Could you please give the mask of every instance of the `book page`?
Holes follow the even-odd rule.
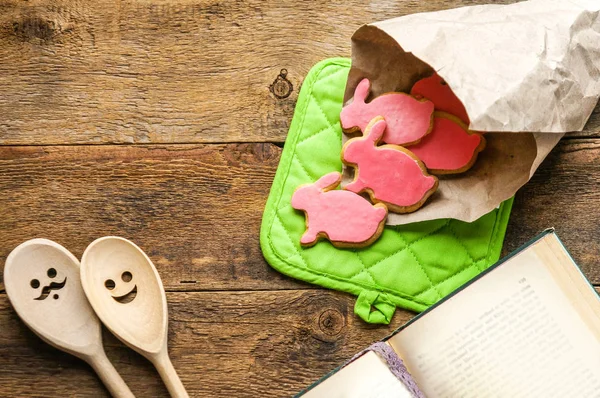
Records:
[[[574,306],[534,250],[527,249],[492,271],[395,335],[389,342],[398,353],[425,394],[428,398],[445,397],[483,398],[488,397],[579,397],[600,397],[600,341],[579,315]]]
[[[308,398],[379,398],[383,397],[390,398],[412,398],[412,394],[407,389],[391,372],[387,367],[386,363],[375,352],[368,352],[306,393],[303,397]]]

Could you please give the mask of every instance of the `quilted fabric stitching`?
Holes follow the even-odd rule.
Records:
[[[311,99],[320,111],[321,115],[330,125],[326,128],[322,129],[316,133],[312,134],[296,143],[296,148],[306,141],[334,127],[333,125],[334,123],[330,121],[322,107],[321,103],[317,98],[313,96],[311,90]],[[372,287],[380,287],[373,275],[368,269],[369,268],[364,262],[358,253],[354,252],[359,261],[361,265],[361,270],[357,273],[356,273],[351,277],[346,278],[350,279],[365,272],[369,277],[374,286]],[[304,171],[307,175],[309,174],[306,170],[304,163],[296,155],[296,150],[293,155],[295,155],[293,159],[297,161],[301,166]],[[312,268],[309,264],[307,268]],[[329,273],[325,273],[329,275]]]
[[[301,134],[294,134],[292,143],[293,147],[291,154],[291,158],[285,172],[284,178],[278,193],[278,200],[277,205],[282,201],[282,194],[285,188],[291,167],[293,159],[296,155],[297,146],[296,143],[300,135]],[[406,300],[420,305],[427,306],[431,303],[424,302],[413,296],[396,291],[388,291],[392,296]],[[312,92],[312,88],[315,82],[319,80],[321,72],[324,70],[327,65],[323,64],[320,69],[315,70],[315,78],[310,83],[310,98],[314,99]],[[343,282],[345,282],[347,278],[342,278],[335,275],[325,274],[314,270],[307,266],[306,269],[317,275],[325,276],[329,278]],[[281,260],[287,263],[286,259],[280,256],[270,239],[269,244],[273,254]],[[272,232],[272,230],[276,216],[281,221],[280,217],[276,212],[269,225],[268,230]],[[301,111],[304,116],[310,102],[307,98]],[[302,131],[306,118],[303,117],[296,131]],[[284,229],[289,240],[290,239],[289,232],[284,226]],[[363,283],[352,282],[356,285],[365,287]],[[299,257],[305,262],[303,258],[298,252]],[[334,74],[332,73],[326,76],[331,76]],[[342,68],[339,72],[343,72]],[[387,291],[390,289],[383,289]]]
[[[475,271],[479,272],[478,268],[473,265],[475,264],[472,264],[468,266],[449,276],[430,288],[419,293],[415,294],[415,297],[423,296],[433,289],[436,289],[436,291],[439,295],[439,285],[440,285],[458,277],[464,273],[470,270],[475,267]],[[429,303],[429,305],[435,304],[434,303],[434,302]]]
[[[481,272],[482,270],[475,263],[477,262],[474,258],[470,253],[468,249],[458,237],[452,225],[448,224],[448,228],[450,232],[455,239],[459,244],[465,251],[471,260],[472,264],[475,264],[476,268]]]
[[[346,73],[346,69],[345,67],[341,67],[341,69],[333,68],[333,71],[329,73],[323,73],[327,68],[333,66],[331,65],[327,65],[323,67],[322,67],[318,74],[317,78],[314,79],[312,86],[314,86],[314,82],[321,81],[327,79],[332,76],[339,73]],[[311,89],[311,94],[309,95],[313,98],[315,97],[314,96]],[[340,67],[339,65],[335,65],[336,67]]]
[[[315,69],[311,75],[316,76],[309,81],[309,94],[301,109],[303,117],[299,120],[298,127],[293,130],[299,132],[293,135],[293,139],[290,143],[293,147],[289,157],[287,170],[283,178],[283,182],[279,188],[282,194],[284,190],[294,158],[301,165],[308,177],[310,176],[303,163],[297,156],[297,145],[306,121],[306,110],[311,103],[316,104],[325,120],[332,125],[323,109],[322,105],[314,95],[313,88],[314,84],[320,80],[338,73],[344,72],[348,67],[337,64],[332,73],[322,73],[330,65],[323,63],[319,69]],[[367,268],[370,268],[408,248],[422,270],[432,286],[423,292],[429,291],[437,285],[451,279],[475,266],[476,270],[480,268],[478,263],[476,266],[473,257],[465,246],[456,235],[456,232],[452,229],[452,234],[459,242],[473,262],[467,267],[435,284],[432,283],[420,260],[410,248],[411,245],[433,234],[445,226],[443,226],[408,244],[400,234],[397,234],[406,246],[385,257],[367,266],[357,252],[356,255],[362,267],[358,274],[366,271],[375,284],[376,282],[373,275]],[[500,231],[497,227],[500,217],[500,211],[493,220],[492,234],[487,246],[487,255],[481,260],[488,260],[491,256],[493,246]],[[378,290],[384,291],[388,291],[392,296],[400,298],[408,298],[410,302],[429,305],[416,297],[424,292],[414,295],[408,295],[398,291],[393,291],[382,286],[377,286]],[[290,257],[295,257],[297,254],[305,265],[305,269],[310,269],[312,273],[326,276],[328,278],[347,282],[350,278],[339,277],[335,275],[324,274],[311,268],[294,244],[293,246],[296,253]],[[276,214],[288,240],[293,241],[288,228],[283,222],[280,215]],[[275,255],[287,263],[284,258],[280,256],[269,238],[269,243]],[[302,139],[301,142],[305,141],[313,136],[329,129],[334,126],[330,126],[316,133]],[[272,230],[274,224],[274,218],[272,218],[269,224],[268,231]],[[277,199],[276,205],[280,204],[282,200],[282,195],[280,194]],[[360,281],[352,281],[355,285],[366,286]],[[436,288],[436,292],[440,295],[440,293]],[[288,204],[284,204],[283,209]]]
[[[321,103],[315,97],[315,102],[322,115],[332,128],[336,123],[338,123],[337,121],[333,122],[330,120],[329,119],[326,113],[323,109]]]
[[[425,269],[421,261],[410,247],[412,245],[417,242],[427,238],[445,227],[450,225],[450,220],[447,221],[444,225],[440,227],[409,244],[406,241],[400,234],[398,235],[404,244],[405,247],[394,252],[392,256],[397,254],[405,250],[408,250],[419,266],[421,270],[430,284],[430,288],[425,290],[426,292],[434,288],[439,298],[443,298],[436,285],[443,283],[456,274],[444,279],[438,283],[434,284]],[[382,261],[381,260],[372,265],[367,266],[356,252],[356,254],[363,268],[360,271],[347,278],[351,279],[366,271],[374,284],[378,285],[373,276],[368,269]],[[310,98],[320,111],[322,116],[331,124],[324,111],[318,99],[311,94]],[[330,129],[331,125],[314,133],[296,143],[296,148],[305,141]],[[312,178],[306,169],[303,162],[297,158],[295,151],[293,160],[296,160],[306,174]],[[470,268],[474,264],[470,264],[468,267],[461,270],[458,274]],[[473,259],[467,251],[467,253],[473,262]],[[309,265],[305,263],[307,267],[313,269]],[[289,238],[289,232],[285,231]],[[453,236],[456,236],[452,230]],[[419,296],[421,293],[417,293]]]
[[[319,135],[324,132],[329,130],[334,126],[330,125],[329,126],[322,129],[317,132],[312,134],[307,137],[304,137],[303,139],[296,143],[296,147],[300,145],[306,141],[314,137]]]
[[[407,249],[408,249],[408,245],[405,240],[404,243],[404,247],[397,250],[388,255],[372,264],[368,266],[369,268],[374,267],[379,264],[396,255]],[[416,243],[418,242],[437,232],[442,229],[448,224],[449,220],[448,221],[438,228],[435,229],[427,234],[426,234],[413,242],[409,243],[412,244]],[[349,276],[348,279],[352,279],[355,276],[360,273],[359,271],[359,273]],[[393,228],[396,229],[398,228]]]
[[[297,157],[293,157],[290,163],[291,163],[295,162],[299,164],[302,170],[310,180],[314,179],[310,174],[303,164]],[[284,202],[281,206],[277,208],[277,212],[278,212],[284,209],[288,206],[289,206],[289,203]],[[282,202],[280,199],[279,204]]]
[[[434,289],[440,299],[444,296],[439,292],[439,291],[432,281],[428,273],[420,260],[415,253],[411,248],[412,244],[411,242],[410,246],[402,236],[401,234],[398,234],[399,239],[402,240],[407,247],[408,252],[410,253],[415,260],[419,266],[421,270],[425,275],[430,284]]]
[[[294,161],[298,164],[299,164],[302,170],[310,180],[314,180],[314,178],[308,171],[301,160],[296,157],[295,156],[292,160],[293,163]],[[287,207],[287,202],[286,205]]]
[[[425,306],[429,306],[433,303],[423,301],[414,296],[384,288],[377,289],[387,293],[388,293],[395,297],[403,299],[421,305]],[[342,282],[347,282],[346,278],[331,274],[326,273],[312,269],[307,266],[306,270],[309,270],[313,275],[327,277],[325,278],[331,279]],[[270,240],[269,245],[273,251],[273,252],[280,260],[284,261],[288,260],[293,257],[301,255],[299,253],[295,254],[291,257],[285,258],[280,255],[275,249],[275,247]],[[353,284],[364,288],[372,288],[372,286],[365,284],[361,282],[353,282]]]
[[[310,268],[301,253],[296,246],[294,242],[294,241],[290,235],[288,230],[284,226],[283,230],[284,230],[287,237],[291,243],[296,253],[299,257],[304,265],[305,268]],[[279,221],[282,225],[285,225],[282,221],[280,216],[278,214],[275,215]]]
[[[362,271],[358,273],[361,274],[362,272],[366,272],[369,276],[371,280],[374,285],[378,285],[373,275],[368,269],[364,262],[360,256],[358,252],[355,251],[354,253],[358,259],[363,269],[362,270]]]
[[[430,306],[434,302],[427,302],[417,298],[436,287],[431,285],[431,287],[422,292],[413,295],[409,295],[404,293],[381,287],[378,290],[391,294],[392,296],[410,300],[412,302],[426,306]],[[307,266],[307,267],[313,274],[326,277],[332,279],[343,282],[347,279],[336,275],[322,272],[313,269]],[[463,269],[443,280],[439,283],[443,283],[458,276],[472,268],[472,265],[464,269]],[[277,257],[285,262],[286,258],[280,256],[271,242],[270,241],[270,246]],[[367,288],[373,287],[358,281],[352,282],[356,285]],[[489,247],[491,248],[493,240],[490,240],[490,243]],[[298,252],[295,256],[301,256]]]
[[[492,253],[493,242],[495,242],[497,238],[498,230],[498,223],[501,216],[500,211],[494,221],[494,225],[492,227],[492,233],[487,249],[487,253],[482,260],[478,261],[487,260],[488,263]],[[431,290],[440,285],[457,277],[463,273],[471,269],[471,268],[476,265],[472,264],[471,265],[449,276],[438,283],[423,291],[415,294],[415,297],[421,296],[428,293]],[[476,268],[478,270],[481,268],[477,265]],[[449,223],[452,220],[448,220]],[[429,305],[434,304],[430,303]]]
[[[501,216],[501,212],[499,211],[496,218],[494,220],[494,224],[492,227],[492,234],[487,248],[487,252],[483,259],[478,261],[486,260],[488,263],[492,253],[491,248],[492,250],[493,243],[497,238],[496,236],[498,232],[498,223]],[[458,276],[473,267],[473,263],[472,265],[451,275],[437,284],[438,285],[450,280]],[[432,290],[434,286],[421,292],[415,295],[416,296],[424,295],[425,294]],[[477,269],[481,268],[477,265]]]
[[[372,264],[366,267],[370,268],[374,267],[382,262],[383,262],[392,257],[393,257],[398,254],[407,249],[404,247],[402,248],[397,250],[388,255]],[[349,276],[346,278],[350,279],[354,278],[362,272],[362,270]]]
[[[301,161],[297,159],[296,152],[298,145],[298,141],[299,135],[296,135],[293,143],[293,150],[291,160],[288,166],[282,186],[279,195],[279,200],[278,204],[281,203],[282,195],[283,191],[285,188],[290,169],[295,158],[309,178],[312,178]],[[343,72],[343,69],[338,70],[333,73],[321,77],[321,72],[326,69],[326,65],[322,65],[324,66],[316,73],[316,77],[310,82],[310,99],[306,100],[302,111],[304,115],[310,103],[310,100],[315,98],[312,94],[312,88],[315,82],[319,80],[319,78],[326,78],[331,76],[335,73],[339,73]],[[286,235],[304,265],[304,268],[311,269],[292,239],[289,232],[282,221],[277,211],[275,215],[282,225]],[[306,118],[302,118],[298,131],[302,131]],[[269,229],[272,230],[274,221],[274,218]],[[323,130],[328,130],[330,127]]]

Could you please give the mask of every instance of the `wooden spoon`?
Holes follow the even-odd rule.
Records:
[[[101,320],[110,331],[127,345],[151,361],[157,369],[172,397],[189,397],[175,370],[168,355],[167,342],[168,321],[166,295],[159,274],[148,256],[135,244],[123,238],[115,237],[105,237],[96,240],[89,245],[82,256],[81,279],[84,291],[93,308]]]
[[[89,363],[114,397],[135,397],[107,358],[103,348],[100,322],[93,311],[82,289],[80,279],[80,265],[75,256],[59,244],[46,239],[34,239],[23,243],[13,250],[6,259],[4,270],[4,282],[7,295],[17,314],[32,331],[49,344],[84,360]]]

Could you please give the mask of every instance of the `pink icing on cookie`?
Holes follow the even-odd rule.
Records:
[[[416,142],[430,132],[434,107],[432,102],[425,100],[418,100],[404,93],[388,93],[380,96],[367,103],[365,102],[370,90],[370,83],[368,79],[363,79],[356,88],[354,95],[353,102],[343,108],[340,117],[342,128],[346,131],[351,131],[357,128],[364,132],[370,121],[377,116],[383,116],[387,123],[387,128],[383,137],[383,141],[390,144],[407,144]]]
[[[374,201],[386,203],[391,211],[402,212],[409,212],[418,209],[435,190],[438,183],[437,178],[428,175],[420,161],[409,151],[401,147],[392,145],[376,146],[386,129],[386,121],[377,116],[367,127],[363,137],[351,139],[344,146],[342,150],[342,158],[344,162],[356,166],[354,181],[346,186],[345,189],[358,193],[366,191]]]
[[[411,91],[411,95],[428,99],[435,104],[435,110],[446,112],[457,117],[466,124],[469,125],[469,119],[465,107],[452,90],[438,74],[434,73],[432,76],[422,79],[415,83]]]
[[[451,116],[437,113],[434,116],[434,124],[432,132],[415,145],[409,148],[426,166],[429,170],[449,173],[466,171],[473,163],[478,152],[483,149],[485,142],[482,136],[476,133],[469,133],[467,127],[457,119]]]
[[[313,184],[301,186],[293,194],[291,203],[293,208],[305,211],[307,220],[307,229],[300,241],[302,245],[314,245],[320,236],[328,239],[335,245],[343,246],[362,245],[369,244],[378,238],[383,229],[383,225],[387,215],[387,208],[381,204],[372,205],[369,201],[351,191],[334,190],[339,184],[341,180],[341,173],[333,172],[322,177]]]

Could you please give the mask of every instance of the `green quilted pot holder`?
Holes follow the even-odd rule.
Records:
[[[396,306],[420,312],[441,299],[497,261],[499,257],[513,199],[505,202],[497,209],[471,224],[451,219],[443,219],[398,226],[386,226],[381,237],[371,246],[361,249],[336,249],[328,241],[321,241],[311,248],[301,248],[299,241],[305,230],[305,214],[292,208],[290,203],[293,192],[300,185],[314,182],[326,173],[343,170],[340,158],[342,135],[339,119],[350,63],[349,59],[337,58],[323,61],[313,67],[303,83],[290,129],[263,216],[260,239],[262,251],[269,264],[278,271],[295,278],[325,287],[358,295],[354,312],[368,323],[389,323]]]

